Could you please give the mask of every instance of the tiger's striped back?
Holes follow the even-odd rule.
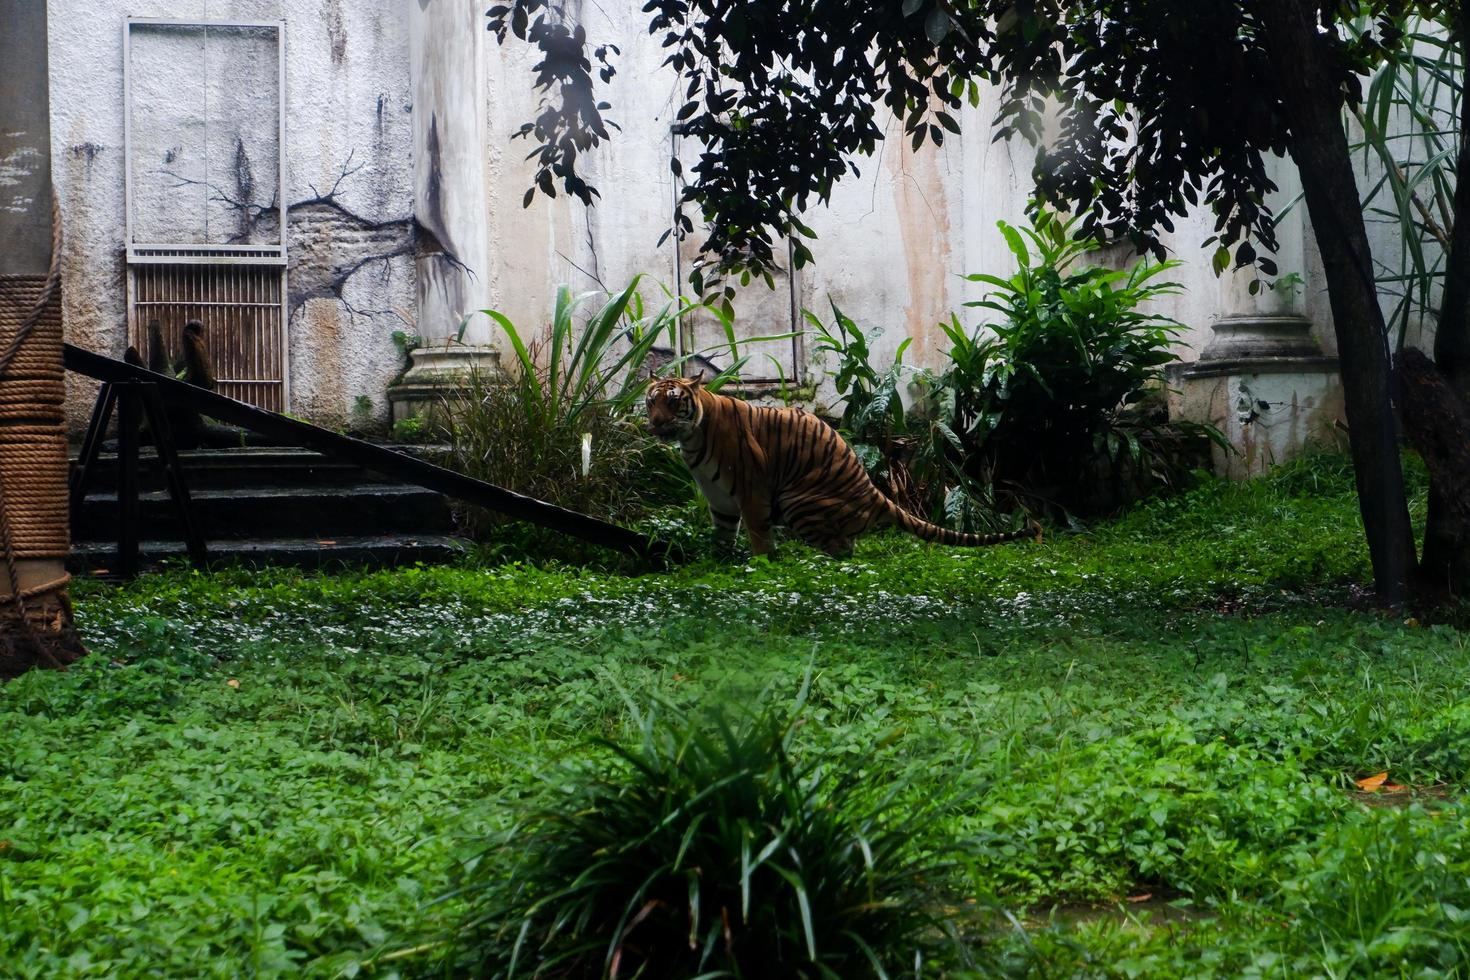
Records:
[[[876,527],[892,524],[926,541],[961,547],[985,546],[1037,535],[1036,529],[988,535],[964,534],[936,526],[904,511],[874,485],[854,452],[833,428],[803,409],[761,407],[705,390],[699,380],[673,379],[654,382],[648,395],[650,427],[658,436],[678,439],[682,456],[706,496],[714,524],[729,537],[743,519],[755,554],[770,551],[770,526],[783,524],[805,542],[836,557],[851,553],[854,538]]]

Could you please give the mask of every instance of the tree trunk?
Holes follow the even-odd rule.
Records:
[[[1401,393],[1400,410],[1406,436],[1424,460],[1430,473],[1432,488],[1440,497],[1444,520],[1462,528],[1470,526],[1470,441],[1465,436],[1470,430],[1470,410],[1433,363],[1419,350],[1409,349],[1398,355],[1397,374]]]
[[[1347,420],[1358,495],[1379,600],[1390,604],[1405,601],[1415,558],[1391,403],[1391,368],[1385,323],[1378,301],[1369,248],[1347,141],[1341,122],[1343,99],[1337,87],[1330,37],[1318,32],[1316,0],[1258,0],[1254,7],[1264,28],[1282,110],[1290,124],[1290,153],[1303,175],[1304,196],[1322,255],[1337,338]]]
[[[1446,261],[1444,296],[1435,336],[1434,357],[1439,370],[1463,404],[1470,404],[1470,152],[1466,152],[1470,131],[1470,98],[1461,97],[1460,137],[1451,243]],[[1431,489],[1420,573],[1428,587],[1463,596],[1470,587],[1470,515],[1463,514],[1437,482]],[[1463,64],[1470,24],[1470,8],[1460,7],[1456,25]],[[1470,431],[1463,431],[1459,437],[1470,441]]]
[[[0,680],[37,666],[62,667],[84,654],[73,625],[63,562],[69,549],[66,440],[62,408],[64,397],[61,320],[51,189],[46,4],[27,0],[0,0],[0,65],[5,65],[5,80],[0,87],[0,159],[14,162],[0,211],[0,415],[0,553],[0,622]]]

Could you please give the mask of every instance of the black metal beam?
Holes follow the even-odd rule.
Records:
[[[142,404],[135,383],[124,383],[117,386],[117,438],[118,562],[117,573],[126,580],[135,577],[139,568],[140,531],[139,470],[139,447]]]
[[[159,373],[65,343],[64,358],[66,369],[106,383],[152,382],[167,402],[191,408],[214,419],[257,432],[281,443],[306,448],[429,490],[613,550],[634,554],[659,564],[679,558],[674,546],[647,537],[632,530],[499,487],[409,455],[246,404]]]
[[[98,460],[108,424],[116,407],[117,387],[112,383],[104,383],[101,387],[89,424],[80,449],[78,460],[71,473],[69,484],[69,510],[70,520],[73,525],[80,523],[82,504],[89,486],[92,470]]]

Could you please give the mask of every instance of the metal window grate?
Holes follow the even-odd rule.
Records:
[[[179,356],[184,323],[193,318],[203,323],[221,394],[273,411],[285,411],[282,344],[283,270],[266,266],[152,265],[131,266],[129,334],[146,361],[150,357],[148,321],[158,320],[168,353]]]
[[[287,263],[284,246],[234,247],[215,246],[196,248],[161,246],[129,245],[127,254],[129,264],[173,264],[190,263],[213,264],[251,264],[283,266]]]

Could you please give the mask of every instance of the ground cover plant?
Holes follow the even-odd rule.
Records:
[[[790,758],[896,788],[902,805],[944,801],[942,821],[915,831],[919,841],[960,841],[937,913],[959,933],[972,965],[951,965],[951,976],[1441,975],[1465,971],[1470,933],[1470,813],[1460,799],[1470,772],[1470,645],[1457,630],[1359,606],[1354,597],[1369,573],[1346,459],[1325,456],[1244,486],[1213,482],[1079,535],[978,551],[931,549],[892,535],[862,541],[855,560],[834,563],[789,542],[776,562],[702,563],[657,576],[549,565],[482,565],[329,575],[170,572],[121,588],[86,583],[78,589],[78,619],[94,654],[70,673],[34,672],[0,688],[0,909],[0,974],[28,977],[176,975],[425,975],[467,954],[500,955],[490,938],[459,946],[474,903],[456,889],[490,843],[617,763],[602,739],[636,752],[647,711],[760,703],[793,709],[808,671],[811,685],[789,744]],[[1372,795],[1356,782],[1388,772]]]

